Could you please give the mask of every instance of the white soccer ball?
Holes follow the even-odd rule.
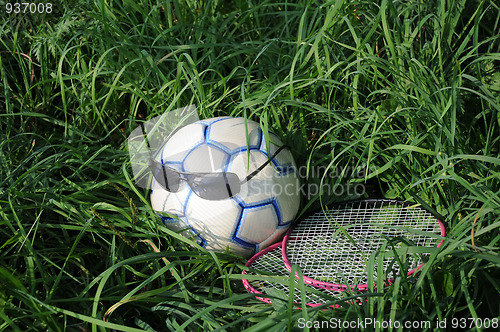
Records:
[[[235,196],[214,200],[201,198],[191,188],[197,185],[188,181],[189,175],[179,174],[182,179],[176,192],[169,192],[154,179],[151,185],[151,201],[153,209],[158,212],[167,227],[189,237],[196,239],[199,244],[209,250],[224,252],[228,247],[230,252],[247,257],[278,241],[290,225],[297,213],[300,204],[299,183],[296,166],[290,151],[285,147],[263,169],[247,182],[242,181],[240,190]],[[154,159],[166,166],[184,173],[213,173],[228,172],[235,173],[239,179],[243,180],[267,161],[283,144],[275,134],[269,132],[267,142],[264,134],[256,122],[248,120],[246,126],[243,118],[219,117],[198,121],[181,128],[170,137],[158,152]]]

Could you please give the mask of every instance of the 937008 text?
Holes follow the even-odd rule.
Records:
[[[5,12],[8,14],[20,14],[18,13],[29,14],[27,13],[35,14],[52,13],[53,9],[53,3],[38,3],[22,2],[20,3],[5,3]]]

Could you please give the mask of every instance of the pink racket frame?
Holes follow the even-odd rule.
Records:
[[[281,247],[283,242],[279,242],[274,244],[259,252],[249,259],[245,266],[250,268],[253,263],[262,256],[271,251]],[[259,291],[252,286],[247,279],[242,279],[242,282],[246,290],[250,293],[263,295],[263,293]],[[271,300],[268,298],[257,296],[255,297],[260,300],[270,304]],[[307,303],[305,304],[311,307],[315,307],[323,304],[311,303]],[[340,305],[333,305],[329,307],[338,308]],[[242,274],[247,274],[246,270],[243,270]],[[296,304],[300,304],[295,302],[294,302]]]
[[[252,263],[256,261],[259,258],[269,252],[283,245],[279,242],[274,244],[259,252],[250,258],[245,265],[247,267],[251,267]],[[263,293],[257,290],[252,286],[251,285],[247,279],[243,279],[242,282],[246,290],[251,293],[258,294],[263,294]],[[257,296],[256,298],[267,303],[271,303],[271,299]],[[248,273],[244,270],[243,269],[242,274],[246,274]]]
[[[362,284],[355,286],[351,287],[347,285],[338,284],[321,281],[311,278],[305,275],[303,275],[304,282],[310,285],[320,288],[337,291],[344,291],[350,288],[353,290],[364,291],[368,289],[368,284]],[[282,244],[282,252],[283,260],[287,270],[291,272],[292,265],[289,260],[287,256],[286,244],[290,238],[293,228],[292,226],[287,232],[283,239]],[[439,224],[441,236],[445,237],[446,233],[444,224],[440,220],[436,218],[436,220]],[[416,268],[411,270],[406,274],[409,276],[415,273],[421,269],[424,265],[424,262]],[[444,241],[443,238],[439,243],[437,247],[440,247]],[[394,279],[390,279],[388,282],[390,285]],[[298,279],[298,275],[296,272],[296,276]]]

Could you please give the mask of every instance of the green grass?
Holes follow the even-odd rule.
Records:
[[[498,251],[500,236],[500,70],[500,11],[496,1],[310,1],[282,2],[260,1],[69,1],[55,2],[51,15],[5,14],[5,1],[1,1],[0,37],[0,331],[49,330],[53,331],[150,330],[298,330],[301,319],[321,321],[330,319],[394,321],[447,320],[449,329],[453,318],[499,318],[500,258]],[[291,303],[276,299],[272,306],[259,301],[242,288],[240,274],[245,260],[228,254],[215,254],[191,248],[190,242],[165,228],[150,207],[147,191],[134,187],[126,147],[126,137],[141,121],[189,104],[196,104],[201,118],[224,115],[245,116],[273,129],[292,148],[297,164],[309,166],[307,182],[328,185],[364,184],[368,197],[411,199],[427,205],[443,216],[448,236],[441,250],[432,254],[429,262],[415,278],[398,278],[392,285],[368,290],[360,307],[339,301],[340,309],[306,308],[297,311]],[[326,193],[302,200],[302,215],[329,203],[359,197],[356,193]],[[311,176],[317,166],[327,170],[323,174]],[[145,240],[157,245],[158,253]]]

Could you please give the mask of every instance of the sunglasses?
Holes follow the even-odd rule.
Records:
[[[160,162],[150,159],[148,165],[155,179],[163,189],[173,193],[178,192],[181,181],[186,181],[194,193],[203,199],[212,200],[220,200],[232,197],[236,195],[240,192],[242,184],[249,181],[267,166],[286,146],[281,146],[267,161],[242,180],[234,173],[230,172],[217,172],[195,173],[184,172],[178,171],[170,167],[164,165]]]

